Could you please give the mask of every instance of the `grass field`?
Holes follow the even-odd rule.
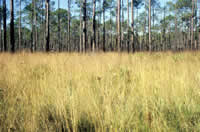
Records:
[[[83,131],[96,131],[100,132],[111,131],[118,131],[122,132],[133,131],[149,131],[153,132],[162,131],[170,132],[175,131],[189,132],[194,131],[200,131],[200,53],[196,52],[176,53],[167,52],[165,53],[153,53],[119,54],[115,53],[97,54],[55,54],[49,54],[35,53],[37,54],[22,53],[14,55],[10,54],[0,54],[0,131],[38,132]]]

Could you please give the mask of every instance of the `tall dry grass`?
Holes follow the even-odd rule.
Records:
[[[0,54],[0,131],[40,132],[49,131],[55,132],[56,131],[168,131],[200,131],[200,53],[178,53],[174,54],[170,53],[153,53],[119,54],[115,53],[99,54],[45,54],[39,53],[35,54],[21,53],[15,55],[9,54]]]

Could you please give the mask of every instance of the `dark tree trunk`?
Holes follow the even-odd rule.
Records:
[[[79,48],[79,52],[82,52],[83,51],[82,38],[82,29],[83,31],[82,26],[82,2],[80,5],[80,41]]]
[[[60,0],[58,0],[58,42],[59,52],[61,52],[61,39],[60,36],[61,38],[60,27]]]
[[[118,13],[117,15],[118,11],[118,6],[116,6],[116,36],[115,40],[116,38],[115,42],[116,40],[115,49],[119,48],[117,47],[118,45],[118,33],[117,35],[118,29],[118,23],[117,25],[118,21]]]
[[[121,20],[121,14],[120,16],[121,12],[121,0],[118,0],[118,25],[117,23],[118,27],[118,47],[117,45],[118,49],[118,53],[119,52],[121,51],[120,47],[121,43],[121,23],[120,18]]]
[[[0,51],[3,51],[3,47],[2,38],[2,29],[1,31],[2,27],[2,11],[0,14]],[[2,5],[2,0],[0,0],[0,8]]]
[[[200,22],[199,24],[199,30],[198,37],[199,35],[198,42],[198,46],[197,46],[199,49],[200,45]],[[200,20],[200,15],[199,17],[199,22]],[[200,14],[200,9],[199,12]]]
[[[120,1],[122,2],[121,5],[121,12],[122,16],[121,19],[122,17],[121,22],[121,47],[120,45],[122,52],[124,49],[124,0]]]
[[[7,32],[6,19],[6,15],[7,17],[6,12],[6,0],[3,0],[3,22],[4,36],[4,51],[7,52],[8,51],[7,42]]]
[[[129,39],[129,0],[127,0],[127,48],[128,52],[130,52]]]
[[[149,51],[152,51],[151,38],[151,0],[149,0],[149,32],[148,30],[149,34]]]
[[[194,29],[193,31],[194,27],[194,0],[192,0],[192,14],[191,18],[192,16],[191,23],[191,49],[195,48],[194,47],[193,38],[194,40]]]
[[[131,3],[131,21],[132,19],[131,23],[132,35],[132,41],[131,39],[132,43],[131,41],[132,45],[132,52],[136,51],[135,50],[134,46],[135,48],[134,41],[134,0],[132,0]]]
[[[105,5],[106,3],[105,2],[107,1],[103,0],[103,49],[104,53],[106,50],[105,43],[106,43],[105,32],[106,32],[105,29]]]
[[[93,36],[92,47],[93,53],[95,51],[96,45],[96,0],[93,0]]]
[[[38,46],[37,42],[38,44],[37,30],[37,19],[36,6],[36,0],[34,3],[34,25],[35,29],[33,30],[35,30],[34,35],[35,39],[34,37],[35,42],[34,45],[34,50],[37,51]]]
[[[19,0],[19,37],[18,50],[21,50],[22,41],[21,28],[21,0]]]
[[[46,8],[46,19],[45,17],[46,21],[46,31],[45,36],[46,40],[45,38],[46,44],[46,52],[49,52],[50,50],[50,43],[49,45],[50,40],[50,36],[48,35],[50,35],[49,26],[49,12],[50,8],[49,10],[49,4],[50,0],[46,0],[45,4]]]
[[[35,50],[35,21],[34,17],[35,11],[35,0],[32,0],[32,13],[31,22],[32,26],[31,39],[32,40],[31,45],[31,52],[34,52]]]
[[[12,0],[10,0],[10,38],[11,48],[11,52],[15,53],[13,52],[15,52],[15,44],[14,29],[14,1]]]
[[[84,0],[83,3],[83,42],[84,50],[86,53],[87,47],[87,32],[86,21],[87,17],[86,14],[87,16],[86,12],[87,14],[86,9],[86,4],[87,0]]]
[[[70,25],[71,21],[70,8],[71,2],[72,1],[68,0],[68,47],[67,45],[68,49],[66,50],[71,51],[71,46],[70,48],[71,44],[70,31]]]

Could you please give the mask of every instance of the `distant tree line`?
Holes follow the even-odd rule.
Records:
[[[126,52],[149,51],[164,51],[171,50],[175,51],[190,50],[198,50],[200,47],[200,12],[199,8],[200,4],[197,0],[164,0],[162,4],[157,0],[72,0],[67,0],[65,7],[65,9],[60,8],[60,0],[55,1],[53,0],[10,0],[8,7],[8,0],[0,0],[0,52],[15,52],[25,50],[33,52],[42,51],[51,52],[49,51],[62,52],[96,52],[100,51],[107,52],[111,51]]]

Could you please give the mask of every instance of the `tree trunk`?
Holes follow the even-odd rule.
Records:
[[[70,10],[71,1],[69,0],[68,1],[68,47],[67,45],[68,49],[66,50],[71,51],[71,46],[70,48],[71,44],[70,41],[71,43],[70,32],[70,25],[71,21]]]
[[[86,9],[86,4],[87,0],[84,0],[83,3],[83,42],[84,50],[86,53],[87,47],[87,32],[86,21],[87,17],[86,14],[87,16],[86,12],[87,14]]]
[[[174,41],[174,43],[175,41],[174,46],[170,46],[172,47],[172,50],[175,45],[175,49],[176,51],[177,43],[177,17],[175,12],[175,30]]]
[[[34,29],[35,27],[34,32],[34,51],[38,50],[37,49],[37,45],[38,47],[37,42],[37,20],[36,7],[36,0],[34,3]]]
[[[11,52],[13,52],[14,54],[15,50],[15,45],[14,30],[14,1],[12,0],[10,0],[10,38],[11,48]]]
[[[43,36],[42,49],[43,51],[47,50],[45,49],[46,45],[46,22],[45,15],[46,17],[45,12],[47,11],[43,10],[42,13],[42,20],[43,32]],[[45,0],[42,0],[42,7],[43,9],[44,5]],[[46,4],[45,5],[46,7]]]
[[[3,47],[2,38],[2,29],[1,31],[2,27],[2,12],[0,15],[0,51],[4,52],[3,51]],[[0,0],[0,8],[2,5],[2,0]]]
[[[198,40],[198,46],[197,46],[199,49],[200,45],[200,22],[199,24],[199,32],[198,37],[199,35]],[[200,15],[199,17],[199,22],[200,20]],[[200,14],[200,9],[199,12]]]
[[[197,15],[197,9],[198,11],[197,7],[197,3],[198,5],[197,0],[195,0],[195,49],[196,51],[198,47],[197,46],[197,38],[198,30],[197,26],[198,28],[197,24],[198,20]]]
[[[105,28],[105,5],[106,3],[105,2],[107,1],[103,0],[103,52],[107,51],[106,50],[105,43],[106,42],[105,35],[105,31],[106,33]]]
[[[132,35],[132,43],[131,41],[132,45],[132,52],[136,51],[135,50],[134,46],[135,48],[134,41],[134,0],[132,0],[131,3],[131,20],[133,21],[131,21]]]
[[[191,25],[191,49],[195,48],[194,47],[193,39],[194,37],[194,29],[193,31],[194,27],[194,0],[192,0],[192,14],[191,18],[192,16]]]
[[[149,51],[152,51],[151,38],[151,0],[149,0],[149,32],[148,30],[149,34]]]
[[[130,52],[129,39],[129,0],[127,0],[127,46],[128,54]]]
[[[110,38],[111,39],[110,42],[110,48],[109,46],[110,50],[111,52],[112,50],[112,44],[113,46],[112,41],[112,35],[113,37],[112,30],[112,9],[110,7],[110,29],[111,33]]]
[[[121,23],[120,18],[121,20],[121,14],[120,16],[121,12],[121,0],[118,0],[118,25],[117,23],[118,27],[118,52],[122,51],[121,50],[120,48],[121,42]]]
[[[96,46],[96,0],[93,0],[93,36],[92,49],[94,53]]]
[[[35,44],[35,22],[34,18],[35,10],[35,0],[32,0],[32,11],[31,22],[32,26],[31,37],[31,42],[32,40],[31,45],[31,52],[34,52]]]
[[[163,44],[162,42],[163,46],[163,50],[166,50],[166,36],[165,38],[166,30],[164,26],[163,31]],[[164,6],[164,24],[165,22],[166,10]]]
[[[58,0],[58,42],[59,52],[61,52],[61,39],[60,26],[60,0]]]
[[[116,41],[115,47],[116,51],[118,47],[117,48],[118,44],[118,36],[117,31],[118,33],[118,23],[117,25],[118,21],[118,13],[117,15],[118,11],[118,6],[116,6],[116,29],[115,27],[116,31],[116,39],[115,37]]]
[[[82,25],[82,3],[80,3],[80,41],[79,48],[79,52],[82,52],[83,51],[82,38],[82,30],[83,32]]]
[[[122,6],[121,11],[122,15],[121,28],[121,49],[123,52],[124,48],[124,0],[120,1],[122,2]]]
[[[6,15],[7,17],[6,12],[6,0],[3,0],[3,22],[4,36],[4,51],[7,52],[8,51],[7,42],[7,32],[6,19]]]
[[[50,8],[49,10],[49,4],[50,0],[46,0],[45,2],[46,10],[46,19],[45,17],[46,21],[45,19],[46,23],[46,27],[45,38],[46,43],[45,41],[46,45],[46,52],[49,52],[50,50],[50,46],[49,41],[50,43],[50,38],[49,33],[50,35],[49,28],[49,12]]]
[[[21,50],[22,40],[21,35],[22,37],[21,32],[21,0],[19,0],[19,37],[18,50]]]

